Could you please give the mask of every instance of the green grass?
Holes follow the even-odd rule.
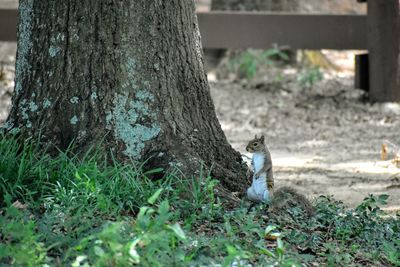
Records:
[[[397,216],[386,216],[379,207],[385,204],[387,196],[369,196],[355,209],[350,209],[329,197],[322,196],[314,201],[316,213],[309,219],[296,207],[288,207],[283,214],[269,214],[264,206],[260,205],[248,213],[246,200],[233,210],[224,210],[222,201],[214,195],[215,186],[219,183],[207,174],[183,179],[176,173],[172,173],[157,181],[152,181],[147,177],[161,169],[144,172],[140,163],[123,164],[92,151],[80,157],[64,152],[52,157],[40,150],[37,143],[29,141],[22,144],[13,139],[0,137],[0,265],[25,266],[144,266],[210,266],[218,264],[225,266],[250,266],[299,266],[313,263],[330,266],[400,266],[400,223]]]
[[[261,51],[261,50],[248,49],[238,54],[230,60],[229,65],[229,69],[234,72],[240,77],[250,80],[254,78],[257,72],[260,67],[275,65],[278,61],[287,62],[289,61],[289,56],[278,48],[272,48],[270,49]]]

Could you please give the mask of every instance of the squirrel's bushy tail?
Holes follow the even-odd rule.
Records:
[[[275,191],[271,200],[271,205],[270,212],[278,212],[286,210],[292,207],[298,207],[305,211],[306,215],[310,216],[314,214],[314,208],[310,201],[303,195],[299,193],[294,189],[289,187],[281,187]]]

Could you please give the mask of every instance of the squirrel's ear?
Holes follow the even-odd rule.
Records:
[[[260,138],[261,142],[264,143],[264,136],[263,134]]]
[[[256,134],[254,139],[258,139]]]

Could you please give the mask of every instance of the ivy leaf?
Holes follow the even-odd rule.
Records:
[[[95,256],[96,255],[98,256],[101,257],[105,254],[104,250],[100,247],[99,246],[95,246],[94,249]]]
[[[385,194],[381,194],[383,195],[379,195],[378,198],[380,202],[380,203],[385,204],[386,204],[386,202],[389,197],[389,195]]]
[[[276,229],[277,227],[273,225],[269,225],[265,230],[265,235],[267,235],[272,231]]]
[[[173,224],[172,226],[168,225],[167,228],[171,229],[176,235],[179,239],[184,240],[186,239],[186,236],[184,232],[178,223]]]
[[[140,262],[140,256],[137,251],[136,248],[137,243],[141,240],[140,239],[136,239],[130,244],[129,253],[131,259],[134,264],[139,264]]]
[[[161,188],[159,189],[147,200],[149,204],[153,205],[158,198],[161,193],[164,190]]]
[[[159,173],[163,171],[165,169],[161,168],[157,168],[150,170],[143,173],[145,175]]]

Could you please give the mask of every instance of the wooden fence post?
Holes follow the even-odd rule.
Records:
[[[9,10],[11,9],[0,9],[0,41],[16,41],[17,37],[17,29],[18,11],[15,9]]]
[[[368,39],[369,61],[369,71],[370,83],[369,98],[371,102],[400,101],[400,27],[399,4],[399,0],[368,0],[368,13],[367,17]]]

